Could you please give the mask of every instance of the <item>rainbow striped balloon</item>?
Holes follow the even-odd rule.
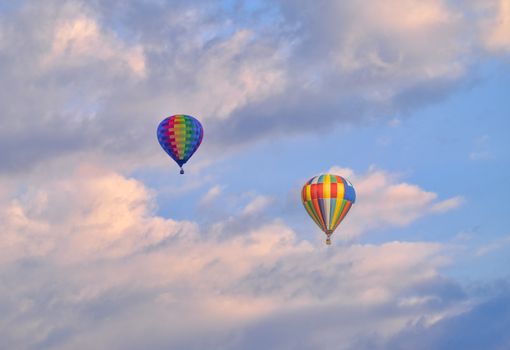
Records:
[[[199,121],[193,117],[188,115],[173,115],[163,120],[159,125],[157,129],[157,134],[158,140],[161,146],[172,159],[179,165],[181,169],[180,174],[184,173],[182,167],[196,151],[202,142],[203,136],[203,128]]]
[[[302,193],[302,201],[305,208],[315,222],[327,235],[326,243],[331,244],[330,237],[340,223],[346,216],[355,200],[356,197],[354,188],[350,182],[340,176],[331,174],[322,174],[312,178],[303,186]]]

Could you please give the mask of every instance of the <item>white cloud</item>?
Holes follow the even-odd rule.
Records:
[[[83,167],[71,178],[57,180],[47,183],[44,188],[32,188],[21,198],[12,199],[8,205],[2,207],[2,221],[5,225],[2,244],[7,244],[11,246],[1,258],[5,260],[14,260],[36,256],[50,256],[59,261],[75,262],[87,259],[119,258],[154,246],[186,229],[188,237],[196,231],[192,224],[180,223],[156,217],[149,217],[153,202],[151,193],[141,184],[133,180],[124,178],[119,175],[88,167]]]
[[[201,204],[204,205],[212,202],[218,198],[222,192],[222,188],[220,185],[216,185],[212,187],[211,187],[205,195],[204,195],[200,201]]]
[[[475,253],[475,256],[480,257],[481,257],[507,247],[510,243],[510,236],[506,236],[502,237],[502,238],[487,244],[478,247]]]
[[[50,51],[43,59],[42,63],[45,68],[75,68],[86,65],[96,60],[102,60],[114,65],[123,64],[134,74],[142,78],[146,73],[145,59],[142,46],[139,45],[130,47],[123,43],[111,33],[104,33],[97,22],[94,19],[78,13],[75,18],[62,18],[55,26]]]
[[[372,168],[365,174],[360,175],[356,174],[350,169],[337,167],[332,167],[329,172],[343,176],[353,183],[357,196],[357,200],[349,214],[338,230],[343,233],[338,237],[351,238],[371,230],[378,228],[396,226],[405,226],[426,215],[445,212],[460,206],[463,201],[462,197],[455,197],[440,201],[437,200],[438,195],[423,189],[416,185],[400,182],[398,176],[378,169]]]
[[[397,83],[396,79],[401,79],[403,84],[412,80],[428,80],[443,76],[456,76],[463,71],[460,54],[466,49],[457,41],[461,28],[457,25],[461,15],[456,13],[440,0],[436,0],[424,2],[413,0],[391,0],[383,3],[379,2],[372,6],[358,5],[351,4],[351,10],[358,20],[349,22],[347,29],[348,36],[339,43],[337,59],[343,69],[350,70],[368,69],[374,76],[387,77]],[[431,50],[431,41],[436,47],[441,46],[442,50]],[[341,6],[337,11],[343,11]]]
[[[246,30],[240,30],[227,39],[209,49],[200,53],[203,49],[203,44],[194,48],[192,55],[199,55],[198,60],[186,60],[185,56],[176,61],[183,69],[193,73],[196,85],[193,91],[182,92],[178,89],[173,89],[172,94],[169,98],[174,101],[175,105],[198,115],[203,119],[224,119],[230,117],[233,111],[250,103],[257,102],[281,91],[285,83],[285,75],[281,66],[283,62],[277,51],[270,47],[266,47],[263,42],[259,42],[253,33]]]
[[[12,348],[36,348],[50,343],[58,349],[82,349],[94,344],[108,348],[136,348],[138,343],[189,348],[209,346],[246,348],[251,340],[244,335],[257,330],[255,324],[285,318],[284,324],[297,330],[305,326],[310,309],[330,317],[330,310],[342,310],[326,328],[345,327],[348,331],[320,341],[326,344],[348,343],[368,330],[386,335],[395,333],[408,323],[420,319],[433,318],[450,307],[439,291],[424,286],[442,284],[438,269],[446,263],[441,244],[394,242],[378,245],[358,245],[329,248],[298,239],[293,231],[279,220],[262,221],[233,236],[220,237],[191,223],[179,222],[154,215],[154,197],[139,181],[90,166],[83,166],[72,173],[43,181],[15,198],[3,198],[1,210],[3,228],[0,234],[0,272],[9,284],[0,288],[0,303],[3,307],[4,320],[18,319],[15,323],[1,321],[0,344]],[[346,321],[359,307],[364,309],[370,321],[350,324]],[[324,326],[313,326],[300,334],[313,343],[321,333]],[[264,198],[256,196],[250,205],[256,209]],[[379,309],[391,305],[396,311],[379,314]],[[196,334],[208,335],[197,343]],[[418,305],[408,300],[423,300]],[[298,316],[287,319],[289,313]]]
[[[251,201],[247,204],[243,210],[243,215],[254,215],[259,213],[266,209],[273,201],[272,197],[258,195],[260,196],[257,196]]]

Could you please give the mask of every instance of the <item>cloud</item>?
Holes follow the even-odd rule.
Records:
[[[163,2],[85,2],[77,0],[62,2],[48,0],[35,3],[25,3],[0,15],[0,46],[2,53],[0,68],[6,90],[0,98],[3,107],[0,146],[5,150],[0,157],[1,172],[20,171],[57,158],[94,156],[120,168],[162,164],[154,139],[154,129],[162,117],[176,113],[189,113],[202,119],[206,130],[203,151],[211,155],[223,154],[241,145],[273,137],[324,130],[336,124],[357,124],[373,120],[403,118],[413,109],[439,100],[450,94],[469,78],[470,67],[486,57],[484,29],[498,48],[504,44],[506,1],[495,11],[468,3],[460,7],[445,1],[394,0],[369,6],[353,1],[338,2],[323,0],[312,6],[307,1],[261,3],[257,9],[243,6],[223,7],[198,1],[174,2],[171,7]],[[264,21],[248,20],[263,17]]]
[[[485,43],[488,49],[498,52],[508,52],[510,49],[510,2],[507,0],[494,0],[483,3],[487,11],[493,15],[485,19],[482,23],[483,28],[485,32]]]
[[[154,215],[155,205],[153,193],[140,182],[103,169],[84,165],[76,170],[8,194],[0,202],[3,228],[0,234],[0,274],[6,282],[0,288],[0,304],[4,315],[0,335],[2,348],[35,348],[83,349],[95,344],[101,348],[138,348],[142,345],[154,348],[254,348],[258,337],[270,347],[327,348],[339,343],[349,344],[368,331],[388,336],[419,320],[428,320],[432,324],[448,314],[464,296],[460,288],[440,274],[439,269],[447,263],[442,244],[422,242],[391,242],[379,245],[360,244],[329,249],[322,244],[298,239],[294,231],[279,219],[260,220],[235,235],[217,235],[213,229],[202,228],[191,222],[177,221]],[[247,207],[257,207],[262,197],[255,197]],[[299,334],[297,346],[290,333]]]
[[[17,171],[27,169],[45,160],[80,153],[102,156],[109,163],[129,164],[132,156],[150,161],[156,153],[154,145],[154,130],[159,120],[170,113],[185,113],[200,116],[201,121],[226,119],[236,108],[256,102],[282,89],[285,79],[282,69],[282,54],[271,38],[265,39],[254,29],[233,25],[213,6],[198,6],[194,2],[176,4],[171,7],[161,4],[132,2],[126,5],[116,2],[105,5],[79,1],[58,2],[48,1],[37,3],[25,4],[0,22],[3,35],[0,45],[5,56],[0,65],[5,85],[11,88],[2,101],[10,106],[3,112],[2,148],[10,150],[1,154],[3,171]],[[38,133],[26,133],[28,125]],[[38,144],[37,151],[29,145]],[[158,23],[158,29],[148,23]]]
[[[431,349],[445,350],[454,349],[484,349],[495,350],[507,348],[510,343],[510,337],[506,331],[505,325],[510,321],[510,299],[507,292],[481,303],[468,311],[445,318],[431,326],[426,326],[420,323],[409,327],[387,340],[375,339],[361,340],[354,349],[407,349],[411,348],[420,350]]]
[[[247,204],[245,208],[243,210],[243,214],[246,215],[253,215],[259,213],[267,208],[267,206],[273,202],[273,199],[269,197],[265,196],[256,196],[251,202]]]
[[[207,191],[207,192],[202,198],[200,201],[201,204],[204,205],[208,204],[215,200],[219,197],[222,192],[222,188],[220,185],[216,185],[212,187]]]
[[[510,245],[510,236],[504,236],[504,237],[493,242],[483,245],[479,247],[478,248],[475,253],[475,256],[479,257],[484,256],[495,251],[505,248],[509,243]]]
[[[366,174],[356,174],[349,168],[332,167],[329,172],[343,176],[353,183],[357,194],[357,200],[352,210],[341,226],[342,233],[341,237],[352,238],[373,229],[387,227],[402,227],[408,225],[422,217],[432,214],[441,213],[457,208],[463,203],[463,198],[459,196],[439,201],[437,193],[429,192],[415,185],[399,181],[399,176],[372,167]]]
[[[133,74],[143,77],[145,74],[145,61],[142,46],[127,47],[111,33],[107,34],[103,33],[97,22],[92,18],[78,14],[76,18],[65,18],[55,25],[50,52],[42,60],[43,67],[48,68],[75,68],[86,65],[92,60],[96,60],[107,61],[124,64],[131,70]]]

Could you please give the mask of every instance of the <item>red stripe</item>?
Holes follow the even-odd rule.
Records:
[[[323,191],[324,187],[324,184],[322,183],[320,184],[318,184],[318,197],[319,199],[323,199],[324,197]]]
[[[322,213],[320,209],[319,200],[315,198],[312,200],[316,215],[317,215],[320,221],[323,228],[327,228],[326,227]]]
[[[347,201],[346,205],[345,205],[343,210],[340,216],[339,222],[341,222],[346,215],[349,210],[351,206],[351,202],[349,201]]]
[[[330,183],[330,190],[331,198],[337,198],[337,188],[338,184],[336,183]]]
[[[311,184],[311,197],[312,199],[316,199],[318,198],[317,189],[317,184]]]

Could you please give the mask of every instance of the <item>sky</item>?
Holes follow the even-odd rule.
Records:
[[[397,350],[510,349],[510,221],[508,199],[510,195],[510,0],[387,0],[381,1],[287,0],[110,0],[0,1],[0,306],[0,349],[190,349]],[[323,234],[306,213],[299,198],[302,185],[313,176],[330,171],[351,180],[357,192],[357,202],[326,247]],[[156,127],[163,118],[175,114],[192,114],[204,124],[204,142],[186,166],[184,176],[156,142]]]

